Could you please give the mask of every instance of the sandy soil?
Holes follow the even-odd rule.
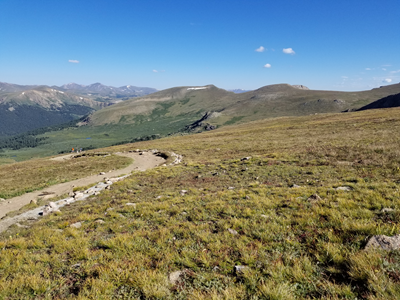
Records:
[[[121,156],[129,157],[134,159],[133,163],[126,168],[108,172],[104,169],[105,175],[94,175],[68,182],[55,185],[39,191],[30,192],[20,196],[8,199],[5,201],[0,203],[0,218],[4,217],[9,212],[17,210],[30,203],[30,201],[37,198],[42,194],[50,194],[54,197],[69,193],[73,190],[73,187],[81,186],[85,186],[103,181],[105,177],[111,178],[120,176],[124,174],[128,174],[135,170],[138,171],[144,171],[155,167],[164,163],[166,161],[161,157],[157,156],[150,152],[142,152],[142,156],[138,153],[114,153]],[[54,160],[60,160],[71,159],[73,154],[66,155],[52,158]]]

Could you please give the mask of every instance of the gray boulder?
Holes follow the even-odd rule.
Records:
[[[400,235],[396,235],[391,237],[383,235],[378,235],[374,236],[370,239],[365,247],[366,250],[377,248],[390,251],[391,250],[396,250],[400,249]]]

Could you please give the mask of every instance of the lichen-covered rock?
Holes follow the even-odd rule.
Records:
[[[391,237],[383,235],[376,235],[378,236],[373,236],[368,242],[365,248],[367,250],[375,248],[379,248],[385,250],[396,250],[400,249],[400,235],[396,235]]]

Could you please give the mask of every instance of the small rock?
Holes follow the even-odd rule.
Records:
[[[128,206],[132,206],[136,207],[136,203],[127,203],[124,205]]]
[[[35,199],[33,199],[29,202],[32,204],[37,204],[37,200]]]
[[[220,269],[218,266],[215,266],[212,270],[213,272],[217,272],[221,270]]]
[[[259,215],[263,218],[268,218],[268,216],[263,214]]]
[[[181,196],[183,196],[189,191],[185,190],[181,190],[180,192]]]
[[[335,190],[340,191],[350,191],[353,189],[351,187],[347,186],[341,186],[343,187],[339,187],[335,188]]]
[[[228,232],[232,234],[232,235],[236,235],[239,233],[235,230],[230,228],[228,228]]]
[[[71,191],[71,193],[70,191],[68,195],[71,197],[72,197],[76,194],[75,193]]]
[[[168,275],[169,281],[171,284],[176,285],[179,281],[179,280],[181,277],[182,276],[188,271],[186,270],[180,270],[182,271],[177,271],[173,272]]]
[[[157,199],[161,199],[163,197],[160,195],[155,198]]]
[[[75,192],[74,199],[78,199],[83,197],[85,195],[83,193],[79,192],[77,192],[76,194]]]
[[[110,188],[110,186],[106,186],[105,189],[109,190]]]
[[[55,209],[59,207],[53,202],[49,202],[48,206],[53,209]]]
[[[380,248],[384,250],[396,250],[400,249],[400,235],[396,235],[391,237],[383,235],[376,235],[378,236],[374,236],[370,239],[365,247],[366,250],[374,248]]]
[[[77,268],[81,266],[81,265],[82,264],[78,263],[70,266],[72,267],[70,268]]]
[[[104,220],[98,219],[100,220],[96,220],[95,223],[102,224],[106,223],[105,222]]]
[[[77,222],[75,223],[70,225],[70,227],[76,228],[80,228],[82,225],[82,223],[81,222]]]
[[[245,157],[240,160],[243,161],[249,160],[253,157],[250,156],[249,157]]]
[[[383,213],[393,212],[395,210],[391,208],[384,208],[380,211]]]
[[[96,195],[96,196],[100,194],[101,193],[97,191],[93,194],[95,195]]]
[[[234,190],[236,188],[232,187],[228,187],[228,190]]]
[[[314,203],[318,202],[322,200],[318,194],[314,194],[312,195],[307,199],[310,203]]]
[[[5,201],[7,199],[1,198],[0,197],[0,202]]]
[[[103,172],[100,172],[99,175],[105,175],[107,173]]]
[[[236,265],[233,270],[235,274],[236,275],[240,275],[244,274],[245,271],[249,269],[247,266],[241,265]]]
[[[298,184],[294,184],[290,187],[293,188],[299,188],[302,186],[296,185]]]

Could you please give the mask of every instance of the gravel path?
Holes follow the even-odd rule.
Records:
[[[102,175],[94,175],[68,182],[54,185],[40,191],[35,191],[16,197],[8,199],[0,204],[0,218],[2,218],[9,212],[17,210],[30,203],[31,200],[38,198],[39,195],[46,194],[50,194],[55,197],[69,193],[77,186],[85,186],[98,183],[104,181],[104,177],[113,178],[121,177],[121,175],[128,175],[133,171],[144,171],[163,164],[166,160],[161,157],[156,155],[152,152],[141,152],[141,154],[136,152],[130,153],[114,153],[117,155],[133,158],[134,159],[133,163],[126,168],[108,172]],[[11,225],[26,219],[32,218],[32,216],[38,216],[39,212],[43,210],[43,206],[33,210],[12,218],[5,218],[0,220],[0,233],[6,229]],[[67,155],[53,159],[61,160],[66,159],[70,159],[73,155]],[[61,207],[61,201],[58,207]],[[68,202],[65,198],[63,200]]]

